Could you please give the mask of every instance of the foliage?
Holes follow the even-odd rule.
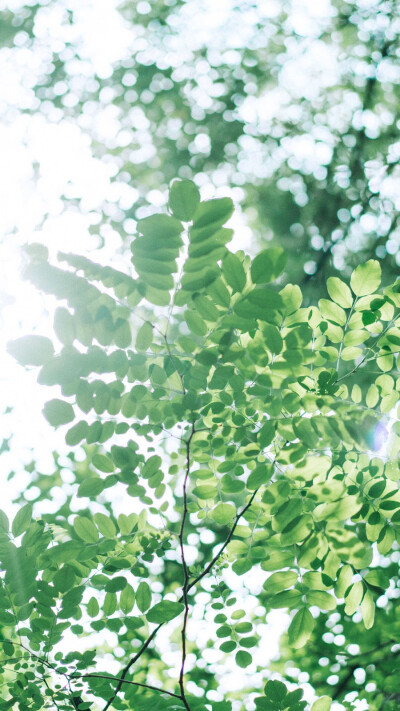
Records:
[[[51,136],[57,126],[71,129],[59,140],[71,141],[72,127],[88,136],[97,161],[97,172],[111,174],[110,187],[95,204],[83,195],[80,173],[60,185],[60,193],[74,218],[78,209],[99,239],[99,248],[118,233],[124,243],[135,230],[132,221],[142,216],[147,202],[156,194],[155,205],[166,199],[166,187],[174,177],[195,178],[197,183],[222,190],[229,185],[258,241],[272,241],[288,253],[288,272],[311,302],[322,293],[327,277],[339,269],[348,275],[358,262],[378,257],[384,261],[388,284],[398,271],[398,159],[399,84],[397,68],[399,27],[396,0],[334,0],[318,3],[271,2],[263,0],[221,2],[217,9],[207,0],[155,0],[140,3],[118,2],[120,17],[101,38],[97,9],[89,2],[68,5],[58,0],[43,0],[36,3],[22,3],[0,13],[5,56],[13,63],[13,81],[22,88],[10,96],[8,111],[2,116],[6,125],[13,125],[18,116],[23,127],[40,125]],[[101,59],[91,54],[92,41],[84,42],[85,33],[100,37]],[[48,178],[45,165],[36,165],[38,190]],[[120,49],[112,51],[112,33],[123,35]]]
[[[285,657],[306,671],[320,696],[312,711],[324,711],[350,687],[355,629],[360,656],[367,649],[396,649],[397,616],[391,606],[382,611],[380,602],[395,586],[400,514],[399,429],[394,413],[398,400],[397,356],[400,342],[400,284],[381,287],[381,266],[375,259],[362,263],[352,272],[350,284],[331,276],[317,304],[304,306],[300,286],[284,282],[285,253],[279,246],[261,250],[254,258],[228,247],[234,233],[225,225],[235,209],[230,198],[202,200],[194,183],[175,179],[169,192],[169,210],[140,219],[131,245],[133,269],[123,272],[77,255],[60,253],[56,267],[41,245],[29,245],[26,278],[60,301],[54,317],[55,342],[34,334],[10,343],[9,350],[24,365],[40,366],[38,383],[58,388],[43,410],[49,425],[66,427],[66,442],[70,450],[67,480],[63,464],[48,478],[35,471],[25,493],[40,490],[21,506],[11,525],[2,513],[0,549],[3,644],[2,671],[8,709],[109,709],[175,709],[225,711],[248,708],[252,700],[259,711],[299,711],[307,706]],[[282,659],[276,663],[284,681],[273,679],[258,655],[266,614],[277,609],[289,610],[290,621]],[[323,625],[340,618],[345,634],[337,652],[348,666],[336,697],[322,669],[314,671],[321,654],[328,658],[327,669],[334,668],[332,646],[325,651]],[[224,688],[223,664],[216,674],[204,651],[216,646],[225,662],[246,671],[243,693],[224,691],[223,701],[214,692]],[[373,709],[390,702],[395,692],[376,665],[382,684],[367,692]],[[232,590],[233,572],[247,589],[257,577],[261,582],[254,608]],[[41,504],[51,497],[55,486],[66,492],[57,512],[40,514]],[[75,637],[75,650],[64,653],[63,636]],[[378,618],[386,621],[375,630],[374,617],[378,600]],[[118,514],[121,499],[131,512]],[[164,652],[166,638],[176,660]]]

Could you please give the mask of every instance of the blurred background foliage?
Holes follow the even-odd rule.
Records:
[[[166,200],[166,188],[172,177],[194,177],[200,186],[213,186],[213,192],[226,193],[226,185],[243,210],[244,238],[248,250],[268,241],[284,247],[289,255],[287,274],[290,281],[302,283],[310,303],[321,296],[327,276],[337,271],[347,274],[358,263],[374,256],[383,261],[385,280],[392,280],[398,266],[399,155],[399,17],[397,0],[327,0],[317,3],[307,0],[200,1],[186,0],[84,3],[64,0],[22,4],[14,0],[0,14],[2,45],[0,62],[12,69],[6,107],[1,112],[5,123],[24,119],[29,141],[29,120],[43,121],[51,139],[54,125],[64,123],[87,136],[93,154],[105,168],[111,184],[99,194],[95,207],[83,195],[79,185],[68,180],[60,196],[66,209],[89,213],[91,231],[101,236],[97,246],[118,233],[122,248],[135,229],[135,218],[145,215],[149,199],[159,208]],[[40,184],[42,169],[40,162],[33,165],[32,179]]]

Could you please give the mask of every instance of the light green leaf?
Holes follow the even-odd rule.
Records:
[[[120,597],[119,605],[122,612],[126,615],[130,613],[133,608],[135,601],[135,593],[131,585],[128,583],[121,592]]]
[[[212,511],[210,515],[214,521],[220,525],[226,525],[234,519],[236,515],[236,508],[232,504],[224,503],[219,503]]]
[[[302,303],[303,298],[301,290],[298,285],[291,284],[287,284],[279,293],[283,307],[282,310],[284,315],[288,316],[294,313],[299,310]]]
[[[85,438],[88,431],[88,425],[86,421],[79,421],[78,423],[68,430],[65,437],[66,443],[71,446],[75,446]]]
[[[105,483],[100,477],[95,476],[93,477],[88,477],[79,485],[77,495],[80,497],[95,497],[99,495],[103,491],[105,487]]]
[[[336,324],[341,326],[345,324],[347,319],[346,312],[338,305],[332,301],[325,299],[320,299],[318,303],[323,318]]]
[[[309,514],[305,514],[292,520],[281,533],[281,544],[287,546],[301,541],[308,537],[314,527],[313,517]]]
[[[375,615],[375,606],[373,597],[371,591],[367,590],[361,603],[361,612],[365,628],[370,629],[373,627]]]
[[[294,571],[281,571],[272,574],[264,583],[263,586],[264,589],[268,595],[274,595],[277,593],[292,587],[296,583],[298,578],[298,574]]]
[[[330,298],[340,306],[343,308],[350,308],[353,302],[353,298],[351,292],[349,288],[343,281],[336,277],[329,277],[327,281],[327,288]]]
[[[322,696],[313,703],[310,711],[330,711],[332,702],[331,698],[327,696]]]
[[[250,271],[252,280],[254,284],[263,284],[268,283],[274,280],[283,272],[287,259],[287,255],[282,248],[272,248],[261,251],[253,260]]]
[[[167,600],[163,600],[163,601],[155,605],[146,613],[146,617],[149,622],[157,623],[158,624],[167,622],[173,619],[179,615],[184,609],[184,604]]]
[[[193,490],[193,495],[205,500],[214,498],[217,494],[218,490],[216,485],[210,484],[203,484],[205,485],[196,486]]]
[[[153,329],[152,325],[148,322],[144,322],[137,332],[135,343],[135,346],[138,351],[145,351],[149,348],[152,343],[153,337]]]
[[[350,283],[352,289],[355,295],[359,297],[373,294],[379,288],[381,281],[381,268],[379,262],[376,260],[371,259],[365,263],[358,266],[352,273]]]
[[[137,226],[138,232],[149,238],[155,238],[161,241],[164,240],[164,244],[167,248],[171,242],[170,238],[175,237],[181,233],[183,229],[183,226],[180,221],[173,217],[163,214],[156,214],[138,221]]]
[[[193,217],[200,202],[200,193],[196,185],[191,180],[179,180],[177,179],[172,182],[169,192],[169,205],[171,210],[175,217],[186,222],[190,221]]]
[[[52,342],[46,337],[35,335],[28,335],[9,342],[7,346],[8,351],[20,364],[25,366],[28,365],[38,366],[42,365],[53,356],[54,350]]]
[[[142,468],[141,473],[144,478],[148,479],[154,475],[159,469],[162,463],[161,457],[158,455],[151,455],[146,461]]]
[[[363,596],[364,590],[362,581],[356,581],[350,588],[345,597],[345,614],[350,616],[354,614],[358,607],[361,602]]]
[[[321,591],[315,590],[316,591],[311,591],[306,594],[306,598],[309,605],[314,605],[318,607],[322,610],[334,610],[336,607],[336,601],[334,597],[325,591]]]
[[[75,325],[74,318],[70,312],[66,309],[60,307],[56,309],[54,319],[54,331],[61,342],[65,345],[71,345],[75,338]]]
[[[84,516],[76,516],[74,520],[73,525],[75,531],[79,538],[88,543],[93,543],[97,542],[98,538],[98,532],[93,522],[88,518]]]
[[[273,609],[288,608],[292,608],[296,607],[301,603],[302,595],[300,591],[296,589],[289,589],[276,594],[272,599],[268,601],[269,607]]]
[[[274,438],[275,434],[275,423],[271,420],[267,420],[263,425],[259,431],[257,436],[257,440],[259,445],[261,449],[263,449],[270,445]]]
[[[199,336],[204,336],[208,333],[208,328],[206,324],[200,316],[195,311],[191,310],[185,310],[184,317],[186,322],[191,332]]]
[[[151,603],[151,591],[149,586],[147,582],[141,581],[136,591],[136,604],[139,609],[144,614],[148,609]]]
[[[242,263],[236,254],[229,252],[222,262],[222,271],[227,284],[232,288],[233,292],[242,292],[246,283],[246,277]]]
[[[104,601],[102,609],[105,616],[109,617],[114,614],[117,608],[117,596],[115,592],[107,592]]]
[[[9,521],[8,517],[4,511],[0,509],[0,531],[4,533],[8,533],[9,529]]]
[[[133,513],[129,515],[121,514],[117,518],[118,525],[120,532],[123,536],[129,535],[132,531],[134,527],[137,522],[137,515]]]
[[[110,473],[114,471],[114,465],[110,458],[104,455],[100,454],[95,454],[92,459],[93,466],[97,469],[101,471],[106,473]]]
[[[282,351],[283,345],[283,341],[278,329],[276,327],[269,324],[264,324],[262,328],[262,332],[265,340],[266,345],[269,351],[274,354],[278,354]]]
[[[194,227],[197,229],[211,225],[219,226],[224,224],[232,216],[234,209],[233,201],[229,198],[220,198],[200,202],[196,210],[193,220]]]
[[[315,620],[307,608],[302,608],[296,613],[291,622],[288,631],[289,644],[295,649],[298,649],[302,647],[306,644],[312,633],[315,624]]]
[[[114,538],[116,534],[116,528],[113,522],[110,517],[104,514],[100,513],[94,513],[94,520],[100,532],[104,537],[109,538]]]
[[[14,536],[16,537],[20,535],[26,531],[30,524],[32,520],[32,504],[26,504],[21,508],[19,509],[12,523],[12,527],[11,529]]]
[[[73,408],[69,403],[59,399],[53,399],[46,403],[43,409],[44,416],[51,425],[56,427],[72,422],[75,416]]]
[[[99,605],[97,600],[95,597],[91,597],[87,605],[87,612],[90,617],[93,618],[97,616],[99,612]]]

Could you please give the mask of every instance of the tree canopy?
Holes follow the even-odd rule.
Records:
[[[398,89],[395,61],[399,53],[396,2],[331,2],[315,14],[295,3],[229,2],[227,15],[209,14],[210,27],[226,22],[225,31],[210,36],[208,2],[118,4],[125,45],[113,60],[92,61],[79,34],[79,8],[59,0],[2,11],[8,61],[18,68],[21,56],[41,57],[22,82],[23,90],[9,109],[8,120],[77,126],[90,137],[92,156],[98,166],[109,165],[113,190],[103,196],[97,212],[73,186],[61,195],[65,211],[80,212],[98,239],[95,255],[54,249],[51,241],[30,239],[23,251],[24,278],[48,298],[53,334],[37,329],[10,342],[7,350],[21,366],[36,370],[39,390],[51,389],[42,413],[49,426],[65,432],[65,447],[53,453],[53,472],[42,474],[33,454],[28,483],[17,496],[18,510],[12,520],[0,511],[0,670],[5,709],[16,711],[126,710],[193,711],[282,711],[360,709],[395,711],[399,705],[399,593],[400,493],[398,401],[399,397],[400,283],[397,279]],[[276,614],[285,628],[278,647],[272,631]],[[118,236],[113,257],[108,246]]]

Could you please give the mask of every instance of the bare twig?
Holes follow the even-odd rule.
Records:
[[[148,689],[164,694],[168,695],[175,698],[181,699],[180,695],[174,693],[152,685],[136,682],[135,682],[110,675],[99,673],[90,673],[86,674],[83,674],[78,677],[74,676],[74,678],[79,678],[83,679],[90,678],[95,678],[104,679],[121,683],[131,685]]]
[[[212,568],[221,556],[232,538],[235,530],[238,524],[240,519],[246,512],[251,506],[258,492],[260,487],[258,487],[253,493],[245,507],[240,511],[237,515],[230,531],[227,538],[218,551],[214,556],[210,562],[202,572],[189,584],[187,590],[189,591],[193,587],[204,577],[210,572]]]
[[[179,540],[184,579],[182,591],[182,595],[184,606],[184,617],[181,631],[182,647],[182,659],[179,680],[179,686],[182,700],[187,711],[191,711],[185,695],[184,684],[184,676],[186,657],[186,633],[189,610],[188,598],[187,595],[189,587],[189,572],[185,557],[184,546],[184,531],[186,519],[188,514],[187,501],[187,486],[190,473],[190,447],[191,441],[195,433],[195,426],[193,422],[191,433],[186,443],[186,471],[183,484],[183,512],[179,535]]]

